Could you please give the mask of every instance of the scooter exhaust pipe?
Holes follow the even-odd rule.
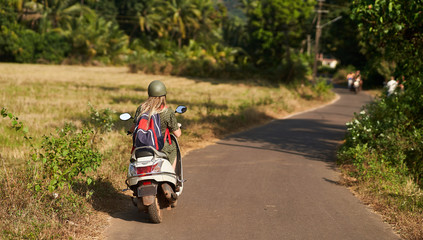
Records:
[[[166,198],[169,202],[169,203],[173,203],[177,200],[178,196],[176,193],[175,194],[172,188],[169,184],[165,183],[161,185],[163,191]]]

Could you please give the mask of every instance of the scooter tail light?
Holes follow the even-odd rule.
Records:
[[[150,185],[153,183],[150,181],[144,181],[143,180],[142,185]]]
[[[153,173],[160,172],[161,170],[162,162],[159,162],[153,165],[142,167],[136,167],[136,171],[137,175],[145,175],[149,173]]]

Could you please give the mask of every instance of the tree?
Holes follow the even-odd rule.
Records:
[[[149,47],[154,40],[158,38],[163,38],[168,36],[167,24],[168,20],[166,19],[167,11],[166,7],[167,5],[166,1],[160,0],[116,0],[115,3],[118,10],[117,22],[119,23],[121,29],[130,37],[130,41],[132,42],[136,39],[142,39],[143,44]]]
[[[119,54],[125,52],[128,44],[128,39],[118,27],[118,25],[99,17],[93,11],[89,13],[72,19],[70,23],[65,26],[67,27],[58,31],[70,41],[72,48],[70,55],[71,58],[75,59],[79,62],[89,62],[95,59],[100,59],[104,62],[109,63],[116,61]]]
[[[222,40],[221,31],[223,19],[227,17],[226,14],[226,10],[225,6],[219,3],[215,6],[211,0],[194,0],[194,4],[201,14],[200,15],[199,24],[201,25],[197,31],[191,33],[189,37],[197,41],[205,42],[213,44]]]
[[[274,66],[279,64],[283,57],[290,58],[291,48],[298,49],[302,40],[304,39],[304,32],[306,21],[310,16],[313,10],[314,1],[308,0],[304,1],[290,0],[265,0],[261,1],[255,0],[248,0],[243,3],[248,21],[246,27],[250,40],[246,48],[249,53],[252,57],[255,64],[260,65]]]
[[[148,1],[144,2],[142,6],[142,10],[138,13],[139,23],[140,28],[142,32],[153,32],[157,34],[157,36],[162,37],[167,34],[164,28],[165,23],[163,21],[164,17],[162,17],[166,14],[165,7],[165,2],[155,0],[157,1]]]
[[[400,0],[391,1],[385,0],[378,0],[373,3],[365,0],[354,0],[352,7],[353,19],[359,22],[358,26],[361,36],[361,43],[366,53],[378,53],[386,60],[395,62],[397,65],[397,74],[402,74],[408,76],[420,76],[423,65],[423,33],[420,29],[423,29],[423,0],[412,1]]]
[[[182,46],[182,40],[186,39],[188,34],[197,31],[200,27],[199,22],[201,18],[201,12],[197,8],[195,4],[190,0],[172,0],[167,2],[166,8],[168,9],[167,13],[168,27],[168,31],[170,32],[170,36],[177,39],[179,48]]]
[[[361,47],[359,44],[359,39],[358,22],[351,20],[351,1],[347,0],[330,0],[325,2],[324,7],[329,10],[329,13],[322,15],[326,18],[323,23],[342,15],[342,19],[331,24],[324,28],[322,32],[322,42],[321,46],[324,53],[329,54],[340,60],[341,64],[345,66],[352,65],[362,70],[366,65],[367,61],[366,57],[361,52]]]

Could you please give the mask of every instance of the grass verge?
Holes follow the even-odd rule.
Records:
[[[394,183],[390,180],[380,177],[372,179],[368,179],[356,178],[354,173],[356,169],[353,165],[347,164],[342,164],[341,168],[343,175],[341,183],[349,188],[357,198],[358,198],[365,204],[369,206],[376,212],[380,214],[385,222],[389,223],[396,232],[404,239],[416,240],[423,239],[423,193],[411,178],[401,177],[401,183]],[[385,171],[383,168],[379,170]]]

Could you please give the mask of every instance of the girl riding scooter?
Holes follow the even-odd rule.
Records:
[[[149,84],[148,89],[148,94],[149,98],[142,104],[137,108],[134,118],[134,124],[129,132],[133,132],[135,128],[140,116],[146,113],[150,117],[155,114],[158,113],[160,117],[160,128],[162,133],[167,134],[167,132],[173,133],[178,139],[181,135],[181,131],[180,126],[177,121],[174,111],[166,105],[166,95],[167,93],[165,85],[159,80],[155,80]],[[161,151],[165,153],[174,168],[176,163],[175,159],[176,157],[176,149],[175,145],[170,144],[169,141],[165,141],[164,145]]]
[[[166,89],[164,84],[159,81],[154,81],[149,84],[148,90],[149,98],[142,104],[137,109],[134,119],[134,124],[129,132],[133,132],[133,148],[130,163],[128,169],[128,176],[125,182],[130,190],[134,191],[132,199],[135,206],[141,211],[146,211],[149,215],[152,222],[157,223],[162,222],[162,213],[161,209],[165,208],[170,209],[176,206],[177,200],[181,194],[183,189],[183,174],[181,154],[177,139],[181,134],[180,125],[176,120],[175,113],[166,104]],[[120,120],[128,120],[132,117],[127,113],[125,113],[120,116]],[[180,106],[175,111],[179,113],[183,113],[188,109],[184,106]]]

